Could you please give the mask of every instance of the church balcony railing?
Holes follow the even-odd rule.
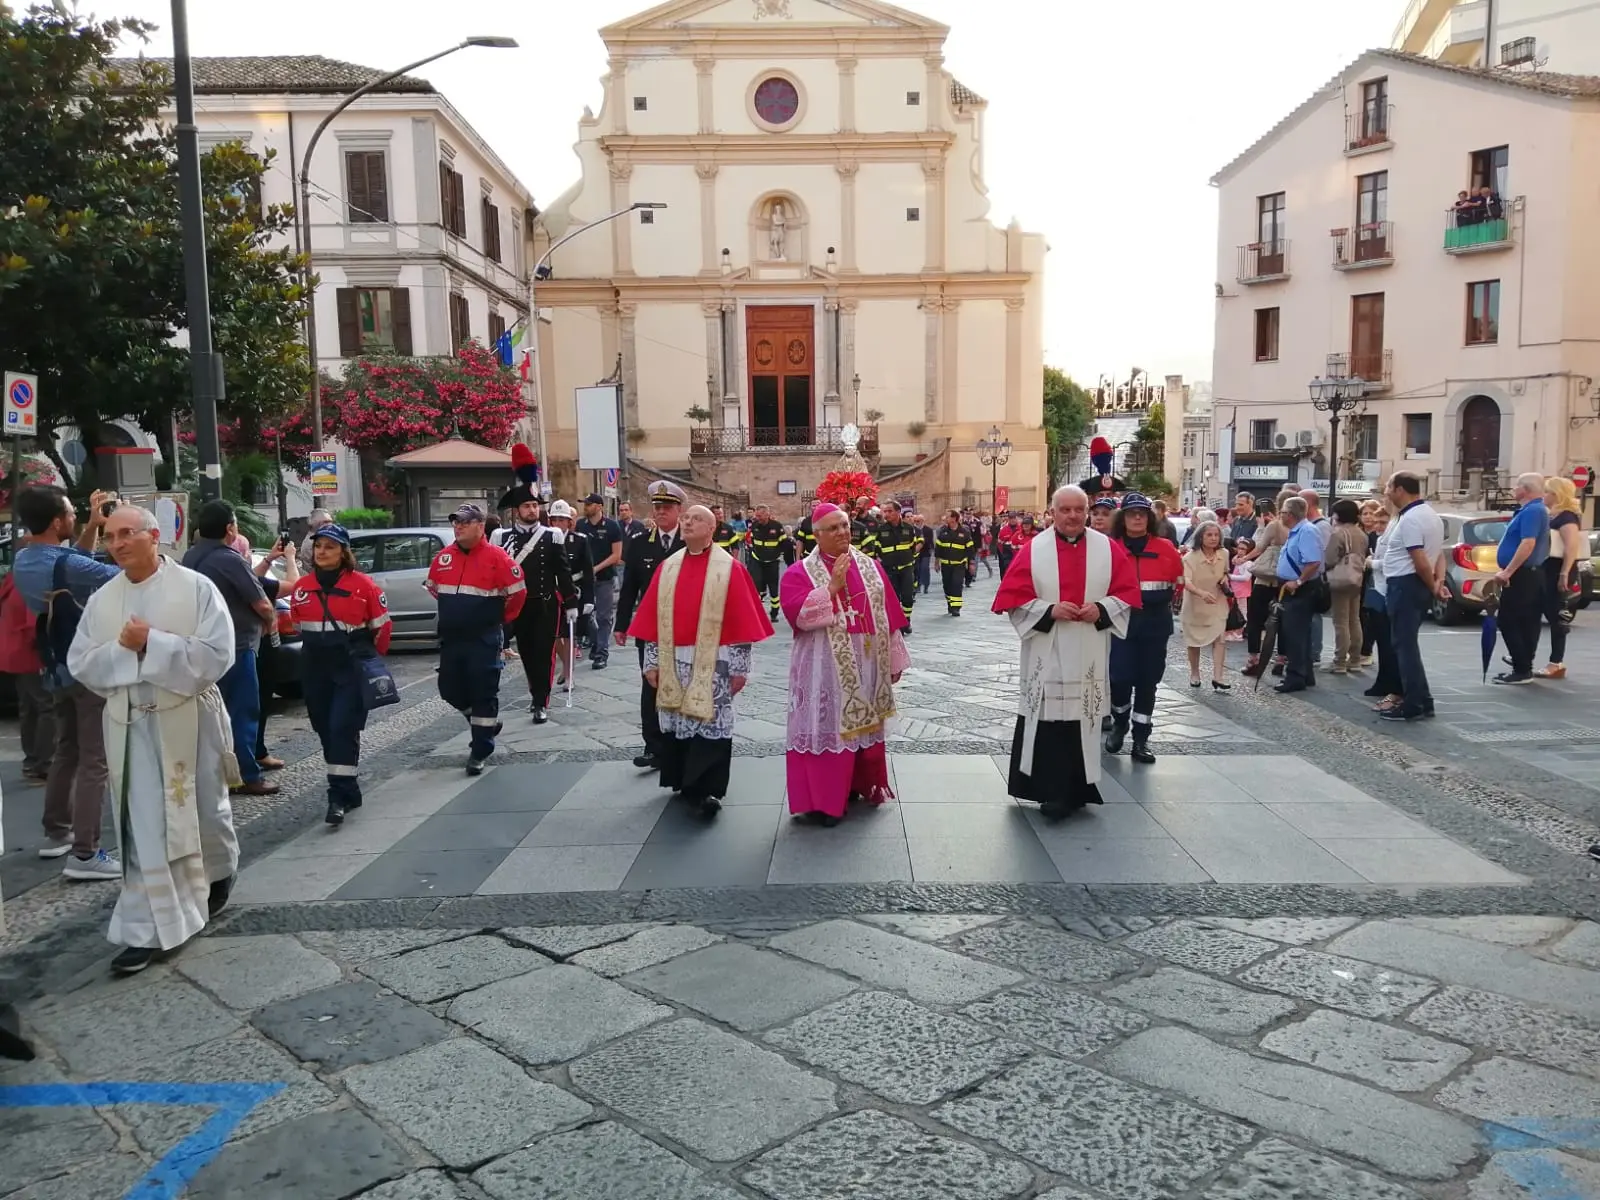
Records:
[[[732,427],[715,428],[702,426],[691,429],[690,454],[697,457],[751,453],[844,451],[843,428],[835,426],[764,427],[760,428]],[[857,450],[864,458],[879,454],[879,433],[876,423],[858,426],[860,439]]]

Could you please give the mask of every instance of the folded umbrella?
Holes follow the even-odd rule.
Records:
[[[1262,677],[1269,673],[1275,650],[1275,645],[1278,634],[1282,602],[1284,594],[1282,587],[1271,604],[1268,616],[1262,627],[1260,654],[1258,660],[1261,669],[1255,676],[1255,690],[1259,691]]]
[[[1491,579],[1485,583],[1482,591],[1483,607],[1482,625],[1480,637],[1482,665],[1482,681],[1487,683],[1487,675],[1498,637],[1497,616],[1501,590],[1501,586],[1497,580]]]

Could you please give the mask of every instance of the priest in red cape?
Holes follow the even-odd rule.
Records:
[[[1057,819],[1087,804],[1103,803],[1096,786],[1100,777],[1099,724],[1109,705],[1109,655],[1111,635],[1126,636],[1130,611],[1140,606],[1140,585],[1132,561],[1121,544],[1087,526],[1088,499],[1084,489],[1070,485],[1055,492],[1050,513],[1053,524],[1022,546],[999,587],[992,611],[1008,614],[1021,639],[1020,699],[1009,768],[1008,791],[1015,798],[1039,802],[1045,817]]]
[[[752,644],[772,636],[774,630],[747,569],[712,541],[717,522],[709,509],[697,504],[688,508],[680,522],[685,552],[668,557],[654,572],[627,633],[644,642],[644,676],[657,690],[657,710],[665,748],[660,758],[660,782],[693,803],[708,817],[719,811],[729,783],[734,722],[733,700],[746,684],[751,668]]]

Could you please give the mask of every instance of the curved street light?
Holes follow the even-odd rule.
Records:
[[[996,425],[991,427],[986,436],[978,441],[977,448],[981,464],[991,466],[991,520],[998,519],[997,502],[998,486],[997,482],[998,466],[1008,463],[1013,447],[1009,439],[1005,439],[1000,428]]]
[[[1355,407],[1365,397],[1365,382],[1359,377],[1319,377],[1309,380],[1308,389],[1314,409],[1330,413],[1329,491],[1326,510],[1330,512],[1337,498],[1339,464],[1339,429],[1342,411]]]
[[[313,449],[321,450],[323,446],[321,389],[311,264],[312,253],[310,209],[310,166],[317,143],[331,122],[357,100],[401,76],[465,48],[518,48],[518,43],[514,38],[502,36],[474,36],[373,79],[345,96],[317,125],[304,151],[299,178],[299,224],[304,262],[302,274],[307,303],[306,344],[312,372],[311,389],[311,420]]]

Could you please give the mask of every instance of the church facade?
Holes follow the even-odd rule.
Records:
[[[913,492],[920,507],[989,503],[991,473],[976,445],[996,425],[1013,448],[998,477],[1014,505],[1043,505],[1047,484],[1042,412],[1042,236],[992,224],[983,176],[985,102],[944,69],[945,26],[875,0],[675,0],[600,30],[610,58],[601,111],[583,113],[577,146],[582,178],[543,212],[534,227],[534,259],[563,237],[638,203],[661,205],[609,221],[555,249],[537,292],[543,436],[556,475],[577,453],[575,389],[618,380],[629,458],[646,469],[685,473],[704,486],[792,512],[838,456],[842,427],[854,424],[886,493]]]

